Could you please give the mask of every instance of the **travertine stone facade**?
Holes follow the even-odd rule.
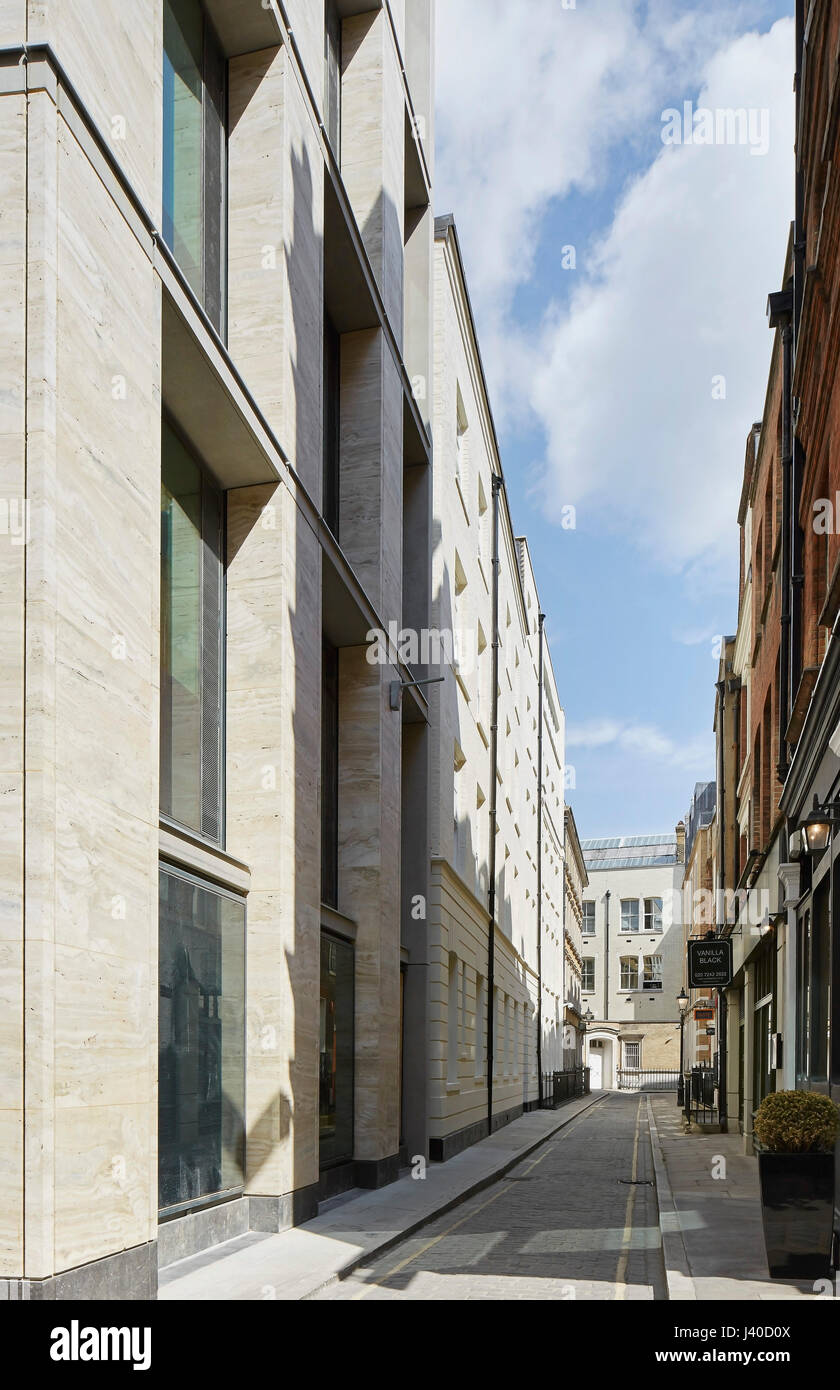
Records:
[[[444,682],[430,691],[434,736],[432,782],[432,867],[429,921],[431,974],[431,1134],[433,1155],[446,1157],[488,1132],[491,1080],[493,1127],[538,1102],[539,985],[545,1069],[558,1034],[563,994],[563,783],[564,721],[545,645],[542,701],[539,689],[540,606],[526,543],[513,530],[453,221],[444,217],[436,226],[435,326],[433,631],[440,636]],[[493,597],[494,509],[498,506],[498,763],[493,769]],[[538,720],[543,705],[542,960],[537,897],[538,815]],[[491,811],[496,783],[494,977],[490,982]],[[492,1019],[493,1066],[488,1068],[489,1026]]]
[[[431,8],[427,1],[337,5],[341,34],[341,149],[331,150],[325,131],[324,7],[302,0],[275,7],[206,0],[202,14],[217,32],[228,82],[227,178],[222,249],[228,326],[216,334],[163,234],[163,0],[127,7],[99,0],[0,0],[0,44],[8,50],[0,86],[0,369],[0,497],[29,535],[0,534],[0,644],[0,1277],[19,1289],[95,1298],[103,1280],[143,1297],[153,1292],[158,1213],[158,874],[161,863],[247,898],[244,1193],[259,1229],[312,1213],[319,1189],[319,982],[321,966],[322,636],[339,649],[338,907],[325,913],[332,931],[355,946],[355,1112],[350,1159],[337,1183],[380,1183],[397,1175],[403,1131],[417,1153],[427,1150],[422,1080],[413,1075],[410,1118],[401,1091],[401,966],[408,1027],[403,1050],[426,1055],[426,923],[409,928],[403,901],[407,819],[424,828],[428,795],[427,703],[409,691],[393,711],[389,686],[416,675],[393,650],[385,667],[366,661],[365,633],[427,607],[431,494],[428,383],[431,373]],[[163,410],[223,493],[226,517],[225,836],[219,844],[160,820],[161,428]],[[325,451],[325,313],[339,334],[340,548],[322,515]],[[410,888],[425,901],[429,860],[412,858]],[[410,507],[411,542],[403,553],[404,510]],[[166,1249],[186,1248],[169,1227]]]

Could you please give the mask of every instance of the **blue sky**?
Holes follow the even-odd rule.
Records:
[[[668,830],[685,813],[695,782],[715,775],[712,726],[717,635],[736,630],[738,509],[747,431],[762,412],[771,341],[765,318],[766,293],[779,287],[792,205],[792,2],[634,4],[626,0],[493,0],[444,0],[438,6],[437,213],[454,212],[464,252],[516,529],[529,536],[568,733],[567,761],[574,766],[575,788],[569,794],[582,837]],[[767,112],[768,145],[755,154],[746,144],[664,147],[662,112],[690,100],[697,106]],[[576,506],[576,530],[559,527],[560,507]],[[575,269],[561,267],[561,247],[575,246]]]

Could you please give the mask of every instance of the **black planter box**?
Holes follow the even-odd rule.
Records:
[[[758,1153],[764,1235],[769,1270],[771,1278],[802,1279],[818,1279],[830,1275],[834,1209],[834,1172],[835,1158],[833,1153]]]

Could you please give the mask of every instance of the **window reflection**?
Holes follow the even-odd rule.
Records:
[[[224,334],[226,234],[226,60],[216,35],[199,0],[163,0],[163,238],[216,330]]]
[[[160,871],[159,1040],[159,1201],[162,1209],[239,1187],[244,1181],[244,903],[203,886],[173,871]]]
[[[161,558],[161,812],[180,823],[221,843],[223,591],[221,495],[165,421],[162,436]]]
[[[354,1003],[354,951],[352,946],[322,932],[321,941],[319,1107],[320,1159],[322,1167],[353,1158]]]

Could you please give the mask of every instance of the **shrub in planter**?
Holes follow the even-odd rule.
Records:
[[[768,1095],[758,1108],[753,1129],[759,1148],[758,1156],[765,1244],[771,1277],[793,1279],[818,1279],[830,1273],[834,1210],[834,1146],[838,1125],[838,1107],[827,1097],[803,1091],[783,1091]]]

